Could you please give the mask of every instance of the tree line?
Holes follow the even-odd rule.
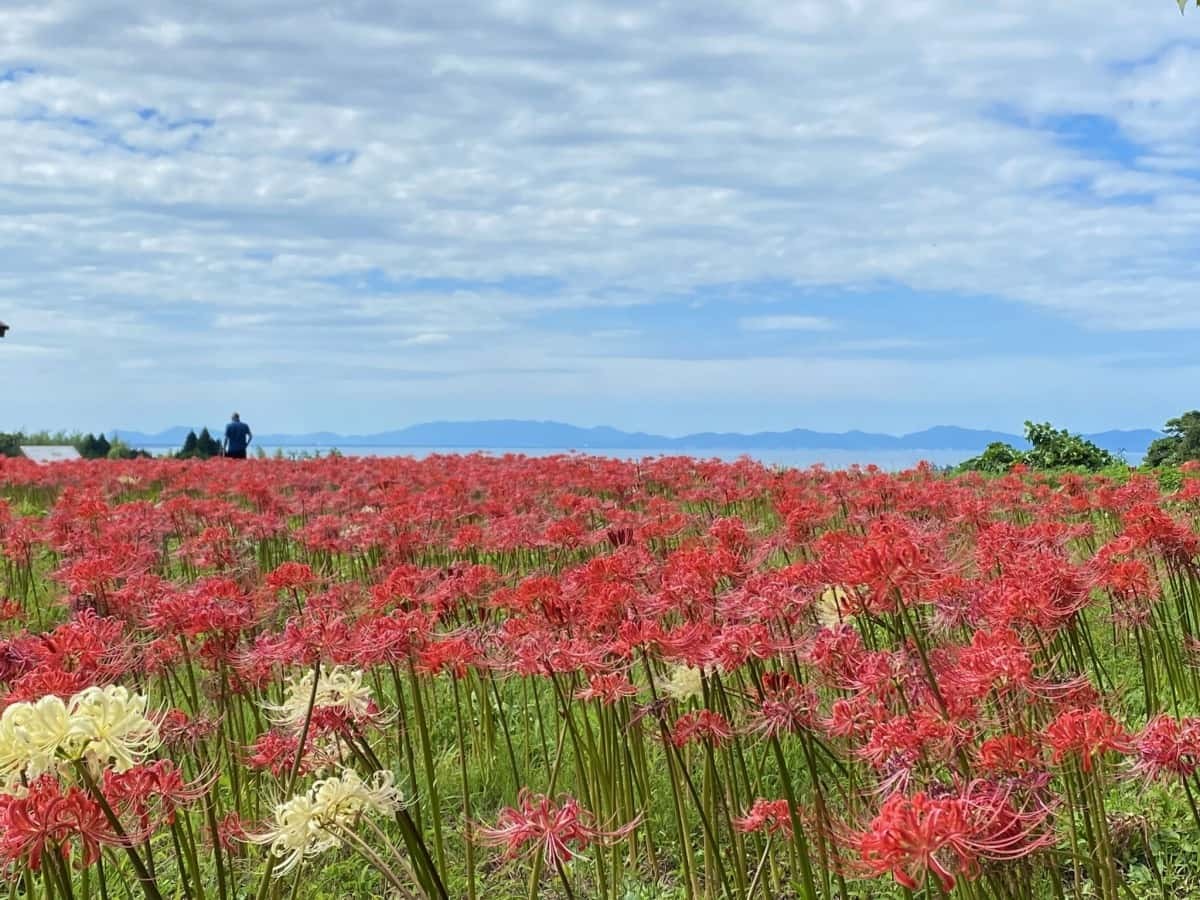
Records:
[[[14,432],[0,432],[0,456],[9,457],[21,456],[21,446],[72,446],[84,459],[120,459],[149,458],[150,454],[145,450],[133,448],[115,435],[110,439],[102,433],[98,435],[79,432],[18,431]]]
[[[1024,435],[1031,448],[1022,450],[1003,442],[993,442],[980,455],[960,463],[957,470],[1003,473],[1018,465],[1040,470],[1063,469],[1080,469],[1096,471],[1124,464],[1124,460],[1080,435],[1054,428],[1051,424],[1026,421]],[[1200,411],[1193,410],[1167,421],[1163,429],[1164,435],[1150,444],[1142,461],[1144,467],[1154,468],[1178,466],[1191,461],[1200,460]]]

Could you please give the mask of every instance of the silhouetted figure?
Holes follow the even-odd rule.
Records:
[[[0,338],[4,337],[9,329],[8,325],[1,321],[0,322]]]
[[[234,412],[231,416],[232,420],[226,427],[223,445],[224,456],[235,459],[246,459],[248,447],[252,439],[252,435],[250,427],[242,422],[238,413]]]

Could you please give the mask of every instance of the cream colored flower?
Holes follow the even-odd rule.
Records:
[[[112,765],[115,771],[123,772],[131,768],[155,750],[161,744],[157,724],[147,718],[147,699],[117,684],[103,687],[91,687],[73,696],[68,706],[70,717],[69,751],[71,758],[83,758],[94,766]]]
[[[354,770],[345,769],[339,775],[317,781],[309,790],[275,806],[271,825],[262,833],[248,836],[249,841],[270,846],[271,853],[279,860],[273,871],[276,876],[286,875],[302,862],[342,844],[339,829],[352,829],[363,814],[392,814],[404,804],[390,771],[375,772],[370,783],[363,781]]]
[[[833,585],[828,587],[822,592],[814,603],[814,610],[818,623],[825,627],[833,627],[852,618],[854,613],[847,606],[851,596],[843,585]]]
[[[363,671],[336,666],[321,672],[313,705],[313,709],[335,709],[351,719],[359,720],[371,716],[374,710],[371,688],[363,684]],[[307,716],[310,700],[313,696],[313,673],[309,671],[301,679],[290,681],[286,689],[285,698],[282,704],[267,708],[275,724],[295,730],[301,728]]]
[[[703,669],[681,665],[677,665],[673,669],[668,680],[663,686],[664,692],[674,699],[681,702],[692,698],[703,699]]]
[[[0,714],[0,779],[9,789],[23,778],[29,779],[54,770],[75,759],[86,759],[95,770],[110,764],[118,771],[124,771],[138,763],[159,745],[158,727],[146,717],[147,699],[120,686],[88,687],[65,702],[56,695],[47,695],[34,702],[13,703]]]
[[[71,716],[66,703],[57,695],[47,695],[32,704],[27,716],[23,716],[28,755],[26,773],[30,779],[54,769],[59,761],[58,756],[60,748],[69,744],[71,729]]]
[[[62,751],[70,744],[70,715],[66,704],[56,695],[47,695],[34,702],[19,702],[8,706],[0,716],[0,781],[8,792],[24,778],[30,779],[55,769],[66,756]]]

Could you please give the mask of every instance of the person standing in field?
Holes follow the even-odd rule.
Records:
[[[235,412],[231,415],[232,420],[226,427],[223,445],[223,452],[225,456],[235,459],[246,459],[248,446],[253,438],[250,427],[241,421],[239,413]]]

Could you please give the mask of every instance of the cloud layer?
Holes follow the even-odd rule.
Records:
[[[1200,61],[1194,16],[1181,20],[1173,3],[965,5],[944,0],[663,3],[451,0],[424,8],[361,0],[330,7],[279,2],[123,4],[61,0],[7,3],[0,51],[0,313],[15,329],[0,349],[0,379],[29,386],[4,404],[6,424],[152,427],[221,416],[230,404],[272,416],[272,428],[372,429],[435,416],[542,415],[668,430],[796,424],[916,427],[982,407],[974,421],[1004,426],[1022,403],[1046,402],[1033,377],[1076,379],[1083,365],[1094,385],[1178,380],[1178,360],[1130,373],[1086,343],[1092,333],[1124,333],[1135,350],[1164,329],[1200,329],[1194,240],[1200,220]],[[920,331],[872,330],[859,297],[890,285],[914,305],[933,295],[1003,316],[1005,307],[1069,323],[1078,339],[1061,353],[987,344],[964,361]],[[800,350],[763,343],[773,331],[823,340]],[[1092,419],[1141,415],[1107,401],[1086,408]],[[681,334],[710,319],[704,359]],[[765,389],[778,390],[778,409],[746,406]],[[971,374],[1020,370],[1002,387]],[[849,403],[859,404],[855,422],[830,420]],[[652,407],[627,401],[624,391],[646,391]],[[810,298],[835,296],[837,307],[814,309]],[[811,391],[786,387],[800,370]]]

